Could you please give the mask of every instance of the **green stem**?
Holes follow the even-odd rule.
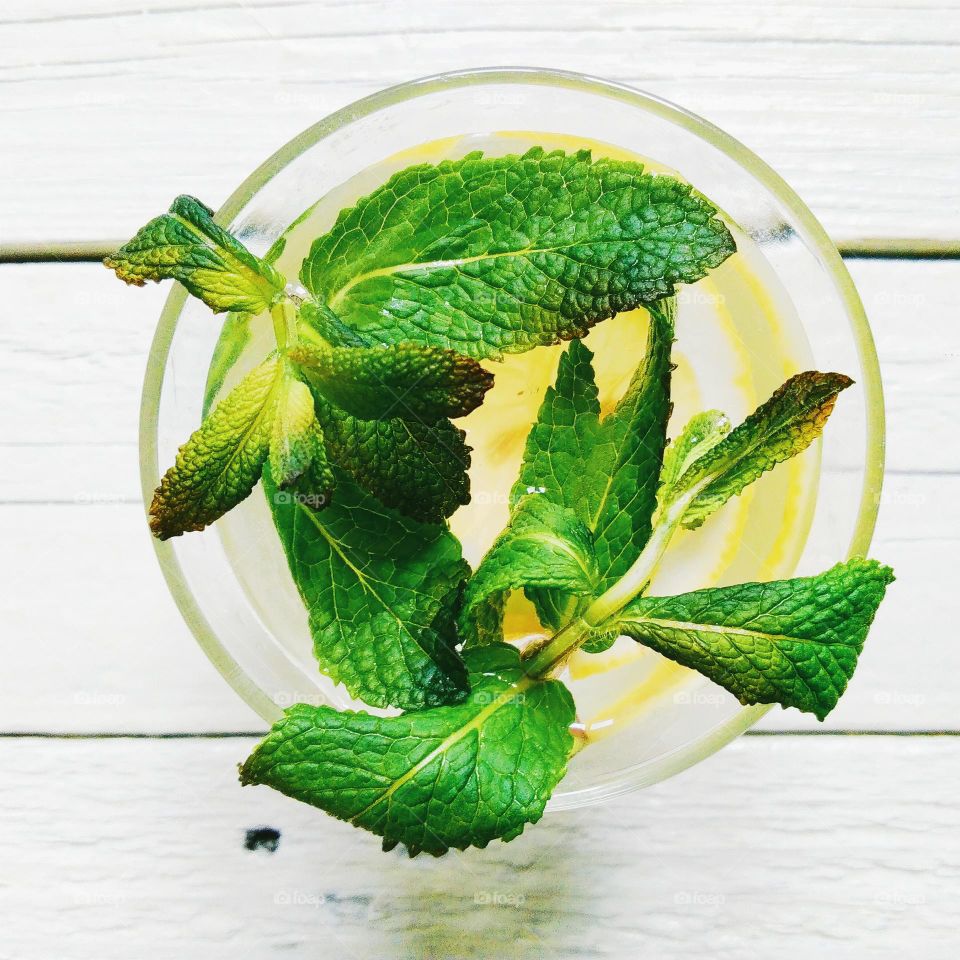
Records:
[[[270,311],[276,340],[278,348],[281,352],[297,342],[297,307],[288,296],[284,295],[277,298],[271,306]]]
[[[527,648],[523,653],[528,674],[542,677],[548,675],[564,663],[571,653],[586,641],[591,635],[595,635],[631,601],[646,588],[660,563],[668,545],[679,525],[683,515],[699,488],[695,488],[669,504],[655,516],[651,535],[636,561],[618,581],[590,604],[581,616],[570,622],[552,636]]]

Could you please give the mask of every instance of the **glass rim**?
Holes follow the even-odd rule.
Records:
[[[818,220],[785,180],[746,146],[710,122],[674,103],[624,84],[573,72],[524,67],[488,67],[435,74],[395,85],[344,106],[304,130],[271,155],[242,182],[215,214],[216,221],[226,228],[256,194],[288,164],[309,149],[349,124],[391,106],[435,92],[479,85],[506,84],[557,87],[606,97],[657,115],[693,133],[735,161],[780,202],[794,218],[832,282],[845,311],[863,372],[866,420],[866,448],[860,504],[847,556],[863,556],[869,548],[877,518],[884,471],[885,445],[885,419],[882,383],[873,336],[859,295],[837,249]],[[652,760],[614,772],[592,786],[571,792],[548,805],[548,811],[570,809],[623,795],[676,774],[711,755],[751,727],[771,709],[771,704],[745,707],[709,733]],[[208,658],[243,700],[268,723],[276,719],[278,708],[272,699],[253,682],[221,642],[198,605],[171,543],[151,538],[167,585],[184,619]],[[160,479],[156,427],[168,353],[187,292],[177,284],[166,299],[148,357],[140,408],[140,469],[143,500],[148,504]]]

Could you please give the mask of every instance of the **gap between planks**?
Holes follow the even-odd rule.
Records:
[[[960,260],[960,240],[947,240],[896,238],[864,238],[837,242],[837,248],[844,259],[948,260]],[[67,243],[29,243],[13,245],[0,245],[0,264],[57,263],[74,263],[99,262],[116,251],[125,241],[82,241]]]
[[[26,739],[76,741],[105,740],[199,740],[260,739],[268,733],[268,728],[260,730],[191,732],[86,732],[0,731],[0,740],[22,740]],[[866,730],[856,729],[819,730],[763,730],[749,729],[741,735],[747,737],[865,737],[874,738],[897,737],[932,738],[944,737],[949,738],[960,737],[960,730],[911,730],[883,729]]]

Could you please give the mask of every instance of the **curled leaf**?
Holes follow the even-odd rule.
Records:
[[[195,198],[180,195],[171,206],[169,212],[152,220],[103,262],[122,280],[141,287],[148,280],[174,279],[180,281],[190,293],[208,305],[215,313],[229,311],[256,313],[268,309],[273,299],[284,290],[284,280],[270,264],[254,256],[233,236],[214,222],[212,211]]]
[[[413,419],[428,422],[465,416],[481,404],[494,379],[477,361],[450,350],[404,342],[395,346],[353,347],[300,346],[290,353],[291,359],[310,370],[312,383],[333,403],[359,419]]]

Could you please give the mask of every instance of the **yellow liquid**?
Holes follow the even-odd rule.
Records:
[[[738,252],[698,284],[679,289],[671,436],[694,414],[710,407],[724,410],[736,424],[790,375],[811,366],[809,348],[790,301],[756,244],[727,220],[737,241]],[[802,551],[815,505],[819,467],[817,446],[760,479],[697,531],[678,533],[652,584],[651,594],[675,593],[707,586],[790,576]],[[565,346],[559,344],[487,364],[497,379],[482,407],[460,422],[473,449],[471,480],[472,499],[450,521],[469,561],[475,566],[508,520],[507,496],[518,472],[527,435]],[[313,239],[329,229],[339,211],[384,182],[394,172],[414,163],[456,158],[480,148],[489,156],[521,152],[534,145],[570,151],[590,147],[594,155],[642,162],[649,171],[676,174],[653,161],[611,145],[553,133],[503,132],[447,138],[403,151],[363,171],[326,195],[290,227],[278,267],[287,277],[295,277]],[[581,735],[591,740],[621,729],[662,697],[675,696],[693,679],[691,673],[623,637],[604,655],[575,654],[565,678],[576,700]],[[263,498],[253,496],[217,524],[225,547],[250,599],[288,657],[300,664],[306,677],[316,676],[303,611],[280,552]],[[585,340],[594,353],[602,412],[612,411],[644,354],[647,312],[637,309],[597,325]],[[519,593],[508,603],[505,636],[521,644],[542,634],[532,607]],[[255,360],[271,347],[270,323],[261,317],[247,353]],[[325,696],[341,706],[351,702],[318,675],[315,682]]]

